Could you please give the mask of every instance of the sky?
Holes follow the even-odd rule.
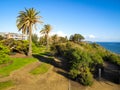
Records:
[[[28,9],[33,7],[34,8],[38,11],[40,11],[40,14],[38,15],[42,16],[41,21],[45,22],[44,23],[40,25],[36,26],[39,28],[33,32],[39,35],[41,35],[39,33],[41,29],[42,29],[44,24],[49,24],[52,26],[52,30],[51,34],[58,34],[62,36],[68,36],[68,37],[73,34],[78,33],[84,36],[86,41],[113,42],[120,42],[120,0],[0,0],[0,32],[11,32],[20,33],[22,32],[18,32],[16,25],[17,16],[19,15],[19,11],[24,11],[26,7]]]

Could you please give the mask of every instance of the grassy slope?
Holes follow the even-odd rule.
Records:
[[[7,66],[0,68],[0,76],[5,77],[3,76],[8,76],[11,72],[22,67],[27,64],[31,64],[30,63],[38,61],[37,59],[33,58],[13,58],[13,63]]]

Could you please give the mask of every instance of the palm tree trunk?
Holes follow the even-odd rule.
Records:
[[[28,56],[31,56],[32,54],[32,25],[30,25],[29,30],[29,47]]]

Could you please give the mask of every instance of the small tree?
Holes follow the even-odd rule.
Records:
[[[75,34],[70,36],[70,41],[77,42],[79,42],[85,38],[80,34]]]

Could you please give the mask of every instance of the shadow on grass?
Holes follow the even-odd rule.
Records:
[[[39,54],[33,54],[33,57],[37,58],[40,62],[44,62],[52,65],[58,69],[61,69],[67,72],[68,70],[66,61],[60,58],[59,58],[57,62],[55,59],[56,58],[52,56],[48,53],[41,53]]]
[[[54,57],[53,57],[48,53],[42,53],[40,54],[35,54],[32,56],[36,58],[41,62],[42,62],[50,64],[54,66],[56,68],[52,69],[57,73],[62,75],[67,78],[71,80],[74,80],[70,78],[68,73],[68,69],[66,64],[64,60],[60,59],[59,58],[60,62],[57,62]]]

